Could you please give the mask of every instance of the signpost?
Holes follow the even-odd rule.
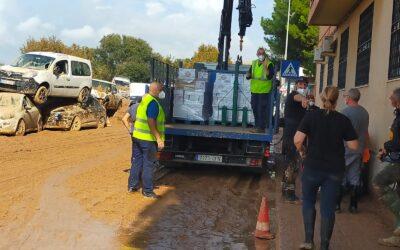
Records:
[[[286,78],[288,79],[287,94],[289,94],[290,90],[290,81],[291,79],[295,79],[300,77],[299,72],[300,66],[300,62],[295,60],[285,60],[281,62],[281,76],[282,78]]]

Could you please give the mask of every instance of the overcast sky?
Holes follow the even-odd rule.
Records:
[[[99,41],[103,35],[113,33],[126,34],[141,38],[150,43],[154,50],[164,55],[171,55],[176,58],[182,58],[191,57],[198,46],[202,43],[217,45],[220,20],[220,13],[223,6],[223,0],[73,0],[63,1],[37,0],[33,1],[19,0],[0,0],[0,62],[11,63],[19,53],[19,49],[28,37],[38,38],[45,36],[55,35],[69,45],[74,42],[78,44],[97,48]],[[243,57],[246,63],[254,58],[258,46],[265,46],[263,31],[260,25],[261,17],[270,17],[273,9],[273,0],[253,0],[253,4],[257,6],[253,11],[254,19],[252,27],[248,29],[244,45]],[[237,10],[234,10],[232,31],[233,37],[231,52],[232,58],[236,58],[239,48]],[[235,1],[235,9],[238,1]]]

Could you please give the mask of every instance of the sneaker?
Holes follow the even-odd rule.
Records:
[[[139,189],[139,187],[129,187],[128,189],[128,193],[134,193],[138,191]]]
[[[147,198],[156,199],[157,199],[160,197],[153,192],[142,192],[142,195]]]
[[[394,236],[387,238],[383,239],[379,239],[378,242],[380,244],[384,246],[393,247],[400,247],[400,237],[396,236]]]
[[[299,249],[308,250],[313,250],[314,248],[314,244],[312,243],[302,243],[299,248]]]

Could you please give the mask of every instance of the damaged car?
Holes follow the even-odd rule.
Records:
[[[92,71],[91,64],[89,60],[63,54],[48,52],[30,52],[20,56],[13,65],[0,66],[0,91],[12,92],[26,94],[32,96],[34,102],[39,105],[45,103],[50,96],[55,97],[64,97],[75,98],[81,103],[87,101],[92,87]]]
[[[63,106],[53,109],[49,112],[47,120],[45,124],[45,129],[61,129],[65,130],[78,131],[84,128],[102,128],[106,127],[106,112],[105,108],[101,105],[97,99],[90,96],[86,103],[80,103]]]
[[[0,134],[23,136],[28,132],[35,131],[41,131],[43,128],[43,122],[42,117],[39,110],[31,101],[28,97],[22,94],[14,93],[0,93]]]
[[[116,84],[114,83],[102,80],[94,79],[92,82],[92,96],[96,97],[105,108],[107,113],[107,117],[113,116],[113,115],[118,109],[122,107],[122,99],[123,99],[119,92]]]

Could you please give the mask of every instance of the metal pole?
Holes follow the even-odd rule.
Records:
[[[289,29],[290,22],[291,12],[290,14],[291,10],[291,0],[289,0],[288,7],[287,24],[286,37],[285,52],[284,59],[287,60],[288,52],[288,45]]]

